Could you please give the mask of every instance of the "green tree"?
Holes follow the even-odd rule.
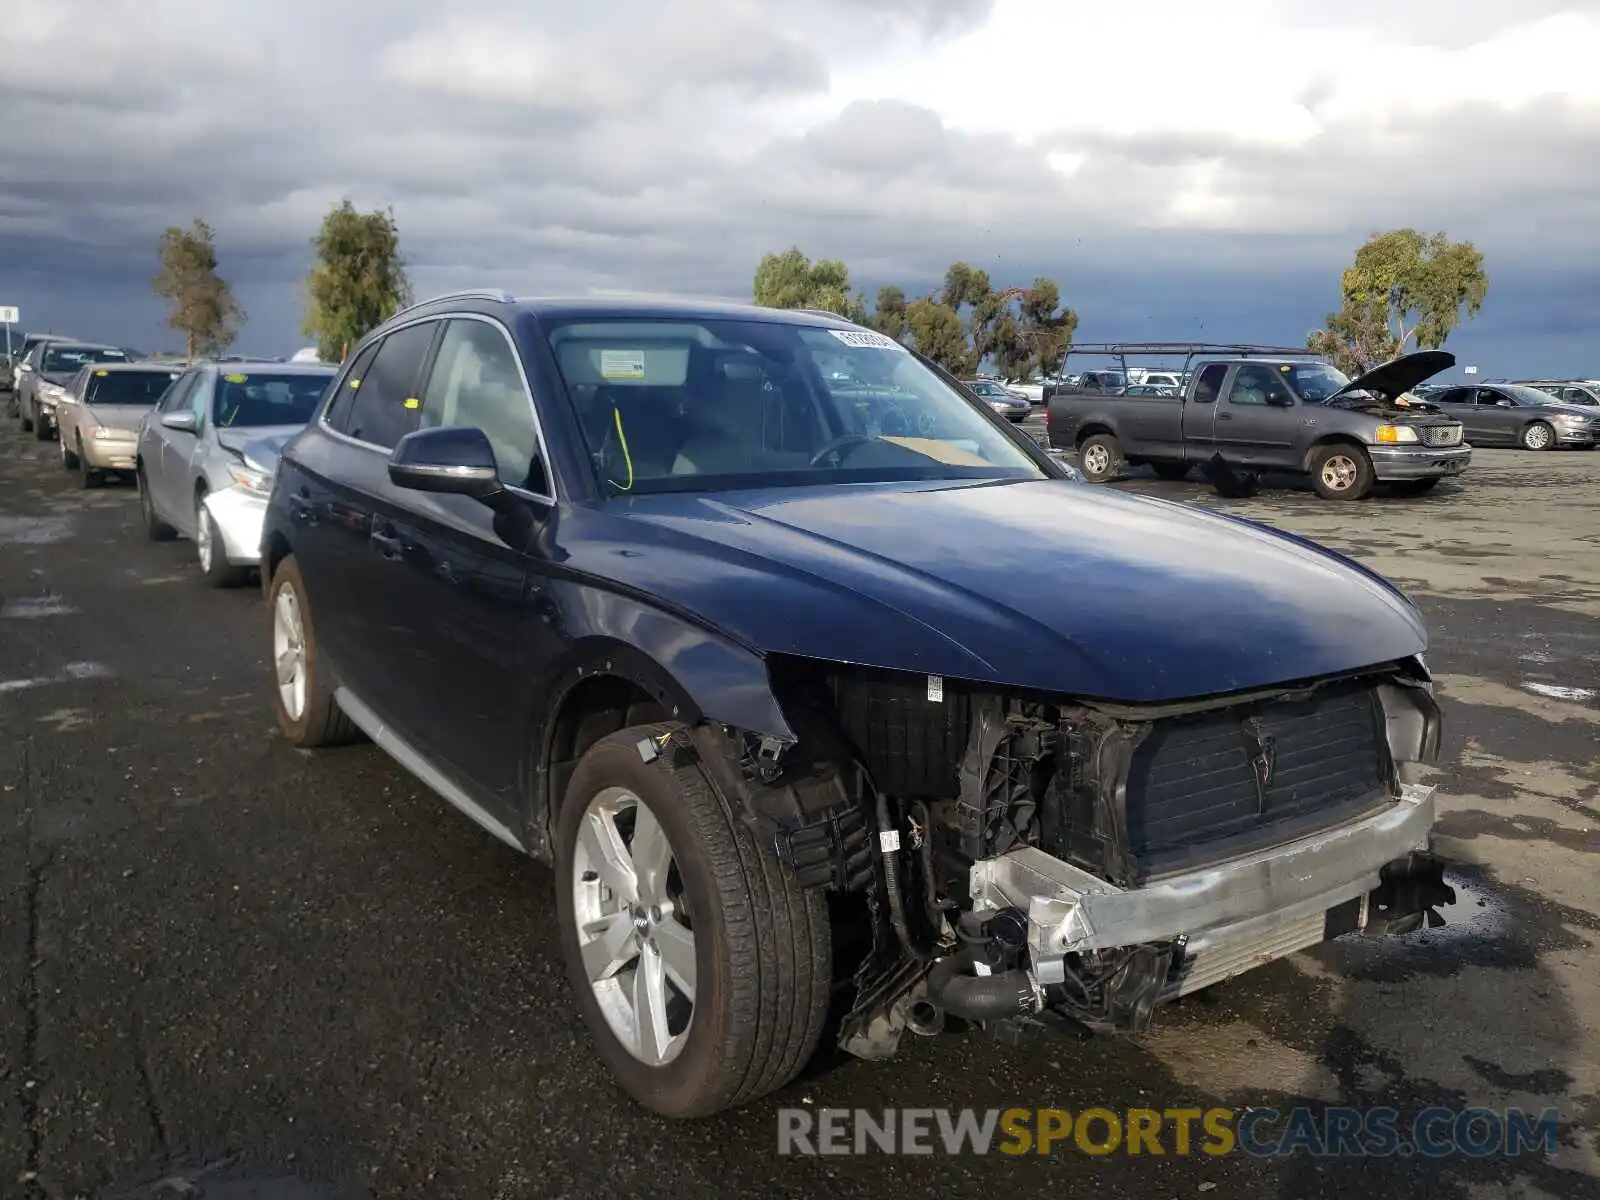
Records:
[[[894,285],[884,285],[877,290],[875,310],[865,323],[880,332],[898,341],[902,339],[907,329],[907,302],[903,289]]]
[[[1074,310],[1061,306],[1060,288],[1054,281],[1044,277],[1036,277],[1031,288],[1023,291],[1020,299],[1018,329],[1028,353],[1025,369],[1017,374],[1027,374],[1036,368],[1046,375],[1052,375],[1060,370],[1075,334],[1078,318]]]
[[[233,296],[230,284],[217,274],[214,232],[204,220],[195,217],[187,228],[174,226],[166,228],[159,242],[160,271],[151,282],[154,293],[169,302],[168,326],[185,335],[188,362],[198,356],[215,357],[232,344],[246,315]]]
[[[400,254],[399,233],[392,209],[358,213],[348,198],[332,209],[312,243],[316,258],[306,278],[307,314],[302,330],[316,340],[320,356],[326,361],[342,361],[348,350],[367,332],[411,302],[412,292]]]
[[[866,318],[864,297],[858,293],[852,294],[849,270],[843,262],[836,260],[819,260],[813,263],[797,246],[783,252],[765,254],[756,268],[753,284],[754,303],[761,306],[779,308],[813,308],[835,313],[849,320],[860,322]]]
[[[1470,319],[1479,314],[1489,286],[1482,253],[1469,241],[1453,242],[1443,232],[1425,235],[1410,227],[1374,235],[1356,251],[1354,263],[1341,276],[1342,308],[1327,316],[1324,327],[1308,335],[1307,348],[1324,355],[1347,373],[1358,374],[1413,349],[1439,349],[1464,316]]]
[[[931,296],[910,303],[905,314],[916,350],[959,377],[965,377],[975,369],[976,363],[966,330],[958,313],[948,305]]]

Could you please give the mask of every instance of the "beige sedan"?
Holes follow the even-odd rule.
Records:
[[[138,425],[182,372],[168,362],[93,363],[78,371],[56,409],[63,468],[78,470],[83,488],[96,487],[108,472],[131,475],[135,470]]]

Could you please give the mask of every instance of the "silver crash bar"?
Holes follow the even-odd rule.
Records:
[[[1065,981],[1065,955],[1184,938],[1213,943],[1256,939],[1266,924],[1288,927],[1379,888],[1381,867],[1414,851],[1427,851],[1435,819],[1434,786],[1402,784],[1399,799],[1376,813],[1302,839],[1208,867],[1159,877],[1135,889],[1121,889],[1030,846],[975,863],[969,872],[975,911],[983,913],[1013,906],[1027,913],[1029,951],[1036,980],[1044,985]]]

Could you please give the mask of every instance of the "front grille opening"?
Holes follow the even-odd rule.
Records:
[[[1131,853],[1142,876],[1219,860],[1342,824],[1389,801],[1389,765],[1382,704],[1371,684],[1353,683],[1325,687],[1305,699],[1270,702],[1157,721],[1132,758],[1126,791],[1126,819]]]

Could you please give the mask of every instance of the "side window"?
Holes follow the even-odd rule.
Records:
[[[1227,370],[1227,365],[1223,363],[1214,363],[1208,365],[1201,371],[1194,390],[1193,402],[1199,404],[1213,403],[1218,399]]]
[[[90,374],[88,368],[81,368],[73,377],[67,387],[68,394],[75,399],[81,400]]]
[[[396,331],[384,338],[349,407],[344,430],[349,436],[385,449],[392,448],[411,428],[421,401],[416,391],[422,366],[439,326],[439,321],[425,321]]]
[[[189,372],[173,382],[164,394],[159,406],[160,412],[171,412],[180,410],[186,406],[197,377],[197,373]]]
[[[550,489],[538,452],[537,428],[531,397],[524,386],[515,350],[499,326],[478,320],[456,319],[448,321],[424,392],[421,419],[422,427],[471,426],[483,430],[494,450],[503,483],[547,495]]]
[[[328,407],[325,418],[330,427],[343,432],[345,420],[348,416],[353,398],[361,386],[363,379],[367,374],[380,345],[381,339],[372,343],[360,351]]]
[[[1275,378],[1273,370],[1258,364],[1244,364],[1237,369],[1228,397],[1229,405],[1267,405],[1268,396],[1274,389],[1282,390],[1282,384]]]
[[[1477,395],[1477,401],[1480,406],[1510,406],[1509,398],[1498,392],[1491,389],[1480,389]]]

